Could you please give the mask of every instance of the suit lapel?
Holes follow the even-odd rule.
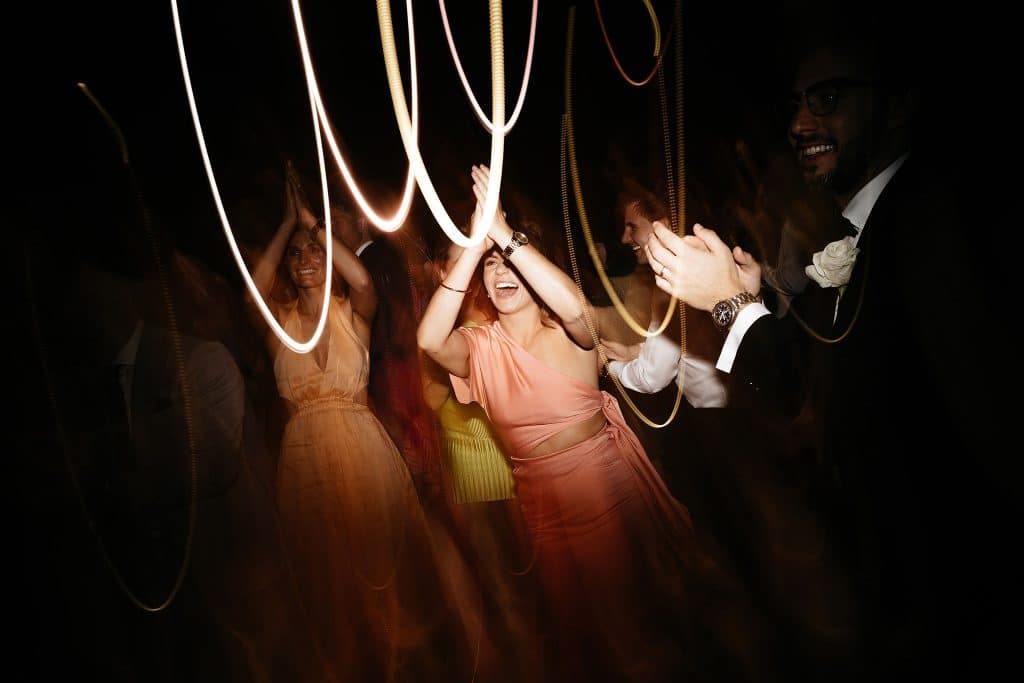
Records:
[[[877,297],[891,286],[886,275],[893,266],[893,247],[900,236],[896,234],[900,229],[900,221],[894,219],[902,198],[915,182],[914,160],[911,156],[897,171],[883,190],[871,211],[858,242],[859,254],[848,286],[840,300],[835,328],[840,334],[847,329],[854,319],[869,314],[873,317],[881,312],[865,310],[872,296]],[[866,303],[858,309],[862,299]]]
[[[829,336],[833,326],[833,321],[837,291],[835,288],[824,288],[811,281],[803,292],[793,298],[791,306],[800,319],[815,332],[823,336]]]
[[[870,252],[873,232],[870,230],[873,221],[869,219],[858,242],[859,253],[849,282],[839,299],[838,306],[835,314],[835,321],[832,328],[836,335],[843,334],[850,326],[858,312],[859,304],[866,294],[865,288],[868,280],[867,276],[870,270]]]

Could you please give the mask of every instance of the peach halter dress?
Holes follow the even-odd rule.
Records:
[[[369,369],[369,352],[354,332],[350,300],[332,297],[328,322],[329,348],[325,367],[319,367],[312,353],[298,354],[280,344],[273,362],[278,391],[295,409],[284,428],[278,465],[276,491],[282,530],[312,637],[320,653],[320,670],[313,680],[434,680],[451,672],[450,657],[458,656],[462,635],[455,630],[447,592],[435,558],[429,528],[404,460],[382,425],[364,403]],[[282,315],[282,327],[295,338],[303,338],[294,306]]]

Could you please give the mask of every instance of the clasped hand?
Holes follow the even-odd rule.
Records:
[[[656,285],[665,292],[700,310],[710,311],[717,302],[745,291],[759,295],[761,283],[761,268],[752,255],[737,246],[731,249],[713,231],[699,224],[694,224],[694,234],[679,236],[659,221],[655,221],[653,233],[644,248],[656,277]]]
[[[480,221],[485,219],[483,212],[484,204],[490,178],[489,169],[486,165],[481,164],[472,166],[471,173],[473,180],[473,192],[476,199],[476,203],[471,222],[471,234],[475,234]],[[487,235],[475,249],[481,253],[485,253],[494,247],[499,242],[511,235],[512,231],[506,220],[506,214],[499,200],[495,214],[490,220]]]

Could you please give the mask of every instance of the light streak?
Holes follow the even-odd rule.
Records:
[[[384,231],[391,232],[397,230],[404,222],[411,208],[415,179],[411,162],[407,170],[404,189],[398,208],[390,218],[381,217],[368,202],[359,187],[346,162],[334,135],[332,127],[324,106],[309,53],[304,24],[298,2],[293,0],[292,5],[301,54],[307,74],[312,74],[311,92],[314,99],[317,113],[327,137],[327,141],[335,161],[352,196],[363,213],[375,226]],[[409,28],[409,44],[412,102],[412,118],[413,138],[418,140],[418,95],[415,41],[411,2],[407,2],[407,13]]]
[[[304,60],[305,74],[314,128],[324,204],[326,239],[326,275],[323,300],[317,326],[311,338],[305,342],[300,342],[291,337],[279,323],[256,286],[237,244],[219,191],[203,132],[190,76],[179,15],[177,0],[170,1],[179,57],[191,114],[201,154],[215,204],[227,241],[250,294],[264,318],[276,336],[290,349],[298,353],[308,353],[316,346],[325,327],[329,306],[333,266],[332,231],[329,203],[329,198],[320,123],[317,113],[316,101],[313,95],[316,85],[309,63]],[[293,9],[297,11],[297,0],[292,0]]]
[[[453,242],[464,247],[473,247],[485,239],[492,220],[497,211],[503,166],[505,110],[504,65],[502,26],[502,9],[500,0],[490,0],[489,12],[490,16],[493,126],[490,160],[490,176],[482,213],[485,219],[477,222],[470,237],[465,236],[452,220],[437,194],[421,157],[411,123],[397,60],[389,0],[376,0],[382,46],[394,110],[406,152],[414,171],[421,193],[439,225]],[[406,2],[411,8],[411,0]]]
[[[678,299],[672,295],[661,324],[653,332],[646,329],[635,319],[625,306],[605,270],[593,240],[584,204],[576,153],[573,119],[573,81],[572,77],[575,28],[575,8],[571,7],[568,15],[565,60],[565,108],[564,121],[570,174],[575,196],[579,220],[595,270],[612,303],[622,319],[635,333],[645,338],[659,335],[667,328]]]
[[[477,116],[483,126],[491,133],[495,126],[482,110],[474,94],[466,76],[458,53],[450,27],[446,11],[445,0],[439,0],[439,7],[451,55],[464,89]],[[521,112],[524,103],[531,71],[535,41],[538,0],[533,0],[530,31],[527,53],[520,93],[513,113],[503,128],[503,132],[506,136],[514,126]]]

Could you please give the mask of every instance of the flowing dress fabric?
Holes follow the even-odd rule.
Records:
[[[273,362],[279,394],[297,408],[284,427],[277,477],[277,502],[297,584],[312,633],[322,657],[322,680],[428,680],[442,671],[443,659],[453,653],[437,649],[438,644],[458,641],[447,629],[450,622],[426,520],[404,461],[382,425],[363,403],[369,368],[368,351],[354,333],[350,301],[334,297],[329,310],[329,347],[325,369],[318,366],[312,353],[297,354],[281,345]],[[281,317],[284,329],[298,339],[302,333],[294,306]]]
[[[457,399],[481,403],[511,455],[516,491],[536,557],[536,565],[554,618],[553,633],[560,647],[582,656],[577,665],[589,675],[588,663],[606,679],[667,680],[682,672],[688,626],[684,601],[684,576],[696,553],[689,511],[668,492],[611,395],[545,365],[512,339],[498,323],[475,328],[459,328],[470,348],[469,377],[451,377]],[[537,445],[566,428],[589,418],[600,410],[608,421],[599,433],[569,448],[537,457],[527,456]]]

